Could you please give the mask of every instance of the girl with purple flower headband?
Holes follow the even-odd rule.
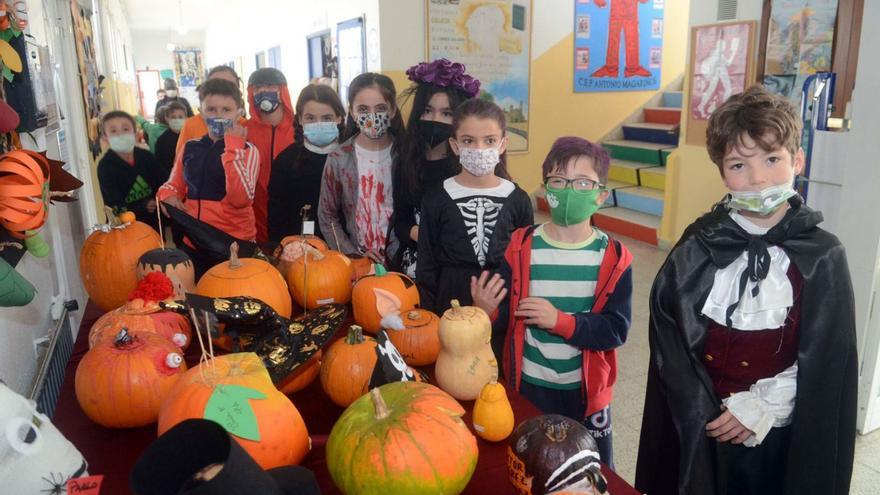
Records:
[[[448,141],[450,137],[453,111],[462,102],[479,94],[480,81],[467,74],[465,65],[444,59],[440,59],[430,62],[423,62],[409,68],[406,73],[414,84],[402,94],[404,100],[412,98],[413,104],[407,124],[407,145],[395,174],[394,197],[394,216],[393,225],[396,236],[400,241],[400,247],[391,262],[394,269],[415,278],[421,198],[427,190],[440,184],[460,171],[460,166],[450,151]]]

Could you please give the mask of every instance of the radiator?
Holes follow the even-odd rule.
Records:
[[[47,351],[41,363],[30,394],[30,399],[36,402],[38,410],[50,418],[54,416],[55,409],[60,393],[67,364],[73,351],[73,339],[69,312],[78,310],[78,303],[74,300],[64,302],[63,310],[54,329],[49,336]]]

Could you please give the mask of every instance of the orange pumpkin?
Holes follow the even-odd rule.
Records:
[[[296,371],[276,385],[279,390],[286,395],[291,395],[309,386],[320,375],[322,351],[318,351],[310,360],[300,366]]]
[[[397,330],[391,329],[387,331],[388,336],[403,357],[406,363],[411,366],[422,366],[432,364],[436,361],[440,351],[439,328],[439,318],[433,313],[424,309],[414,309],[401,315],[405,330]]]
[[[308,245],[322,252],[326,251],[329,249],[326,243],[320,237],[313,235],[294,235],[283,238],[279,246],[280,252],[278,255],[279,261],[277,267],[280,272],[286,277],[294,261],[305,254],[304,245]]]
[[[100,343],[113,340],[121,329],[126,328],[139,334],[147,333],[158,334],[184,350],[188,349],[191,339],[191,327],[188,319],[183,315],[163,310],[156,302],[147,302],[142,299],[135,299],[114,310],[103,315],[94,323],[89,333],[89,347],[93,348]]]
[[[378,360],[376,354],[377,341],[371,337],[364,337],[362,328],[356,325],[351,325],[346,338],[335,341],[327,350],[321,366],[320,377],[323,389],[333,402],[342,407],[346,407],[368,391],[369,383],[374,369]]]
[[[373,273],[374,266],[372,261],[367,257],[356,255],[348,256],[351,260],[353,269],[352,279],[353,283],[357,281],[361,278]]]
[[[381,320],[386,313],[381,312],[379,308],[382,302],[393,301],[392,305],[394,310],[403,313],[416,308],[420,302],[418,290],[414,282],[405,274],[394,272],[387,272],[381,264],[375,264],[375,275],[362,277],[354,286],[352,296],[352,304],[355,321],[367,332],[374,334],[382,328]]]
[[[138,259],[146,252],[159,247],[161,243],[159,235],[149,225],[137,221],[131,224],[122,224],[112,211],[107,213],[111,224],[102,225],[85,240],[80,256],[80,274],[83,285],[89,296],[102,310],[109,311],[122,306],[138,283],[137,273]]]
[[[477,441],[461,419],[465,412],[461,405],[443,391],[429,384],[410,382],[394,382],[375,388],[352,404],[341,416],[332,429],[326,444],[327,468],[335,484],[343,493],[364,495],[391,494],[457,494],[462,492],[475,471],[478,455]]]
[[[161,336],[150,333],[129,333],[123,328],[113,341],[100,343],[86,353],[78,365],[75,377],[75,390],[78,401],[84,413],[93,421],[103,426],[117,428],[145,426],[156,421],[161,405],[186,368],[178,347]]]
[[[123,223],[134,223],[136,220],[136,216],[134,212],[128,211],[124,211],[119,214],[119,220]]]
[[[295,301],[306,309],[313,309],[324,304],[337,303],[343,304],[348,303],[351,299],[352,288],[350,283],[351,265],[347,257],[336,251],[330,251],[322,252],[307,245],[302,245],[307,253],[293,262],[287,276],[288,285]]]
[[[234,353],[215,358],[188,371],[173,388],[159,410],[158,429],[159,435],[186,419],[204,417],[208,402],[218,386],[234,385],[248,388],[265,395],[264,399],[247,400],[256,418],[259,435],[259,441],[231,435],[263,469],[300,463],[310,450],[311,444],[305,424],[298,410],[286,396],[275,388],[260,358],[255,353]]]
[[[292,305],[286,282],[278,271],[270,263],[254,258],[238,258],[238,244],[234,242],[230,249],[230,258],[228,262],[224,262],[213,267],[201,277],[196,287],[196,293],[204,296],[216,298],[247,296],[259,299],[270,306],[280,315],[290,319],[292,312]],[[224,336],[213,341],[222,348],[228,350],[232,350],[232,340]]]

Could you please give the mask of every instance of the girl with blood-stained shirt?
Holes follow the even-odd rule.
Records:
[[[328,156],[323,173],[318,213],[319,227],[330,247],[349,255],[362,255],[378,263],[386,263],[386,253],[395,251],[397,242],[389,227],[393,210],[392,187],[393,170],[404,135],[404,126],[396,104],[396,88],[389,77],[374,73],[364,73],[354,79],[350,85],[348,97],[349,109],[346,125],[345,138],[339,148]]]

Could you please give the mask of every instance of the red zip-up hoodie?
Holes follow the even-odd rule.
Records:
[[[617,373],[616,348],[625,341],[631,319],[631,301],[632,279],[631,270],[632,254],[618,241],[609,237],[609,243],[600,266],[592,311],[572,315],[559,311],[556,327],[549,331],[562,337],[570,344],[583,350],[582,381],[587,417],[611,404]],[[493,316],[493,327],[496,332],[504,331],[503,362],[503,373],[509,384],[519,391],[521,382],[523,352],[526,328],[523,318],[510,317],[523,298],[529,297],[530,273],[533,232],[537,225],[516,230],[512,235],[500,272],[509,290],[509,295]]]
[[[279,92],[281,105],[284,115],[280,123],[274,126],[264,121],[254,98],[254,86],[248,86],[247,91],[251,118],[245,124],[248,130],[247,139],[250,143],[254,144],[259,151],[261,159],[258,182],[253,207],[256,224],[256,238],[258,242],[266,242],[268,238],[268,187],[273,160],[294,141],[294,110],[287,85],[281,85]],[[292,216],[298,212],[291,212]]]

